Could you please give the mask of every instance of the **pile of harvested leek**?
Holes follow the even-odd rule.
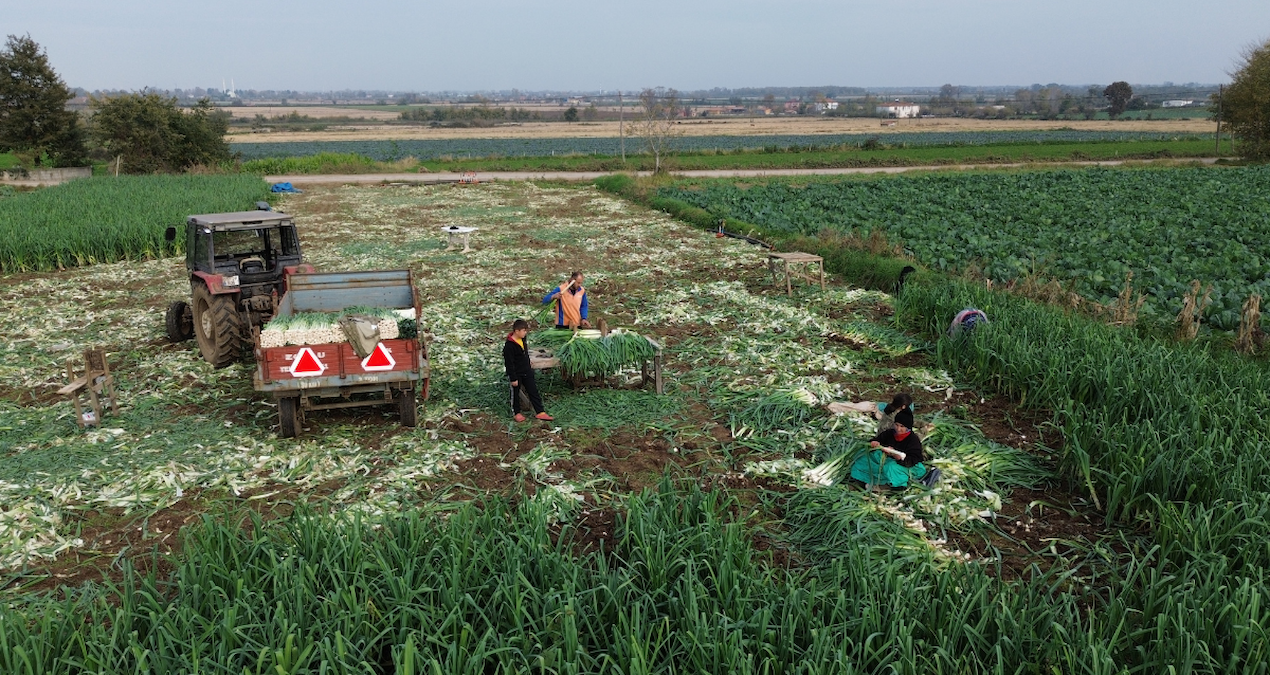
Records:
[[[413,337],[417,334],[414,309],[397,309],[378,307],[356,306],[346,308],[338,312],[307,312],[276,316],[263,327],[260,334],[261,346],[265,348],[279,347],[289,345],[307,345],[343,342],[347,339],[337,322],[343,317],[354,316],[377,318],[381,339],[395,339],[399,337]]]
[[[599,330],[545,330],[537,332],[529,337],[530,346],[551,349],[560,362],[562,371],[566,376],[605,376],[618,372],[621,368],[636,365],[653,358],[657,351],[656,345],[647,338],[634,332],[621,329],[613,329],[606,338]]]

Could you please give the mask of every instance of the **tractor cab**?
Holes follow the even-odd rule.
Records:
[[[190,274],[191,301],[174,301],[167,311],[166,326],[169,339],[175,342],[197,337],[204,359],[220,368],[237,359],[253,328],[261,326],[272,317],[279,297],[286,292],[286,277],[295,272],[314,272],[312,266],[303,263],[296,229],[290,215],[266,210],[188,216],[185,229],[186,267]],[[164,237],[170,242],[177,241],[177,228],[169,227]]]
[[[248,211],[232,213],[198,215],[187,217],[185,237],[186,265],[192,276],[202,278],[214,291],[239,293],[245,298],[284,292],[282,284],[286,268],[300,266],[302,257],[296,230],[290,215],[268,211]],[[175,228],[169,228],[167,235],[170,241],[176,238]]]

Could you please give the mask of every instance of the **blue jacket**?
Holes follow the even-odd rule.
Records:
[[[575,300],[576,296],[581,295],[578,311],[580,320],[586,320],[588,316],[588,300],[585,288],[576,288],[568,291],[569,295],[574,297],[559,297],[556,308],[556,326],[567,326],[565,303],[571,300]],[[561,285],[553,288],[542,298],[542,304],[548,304],[562,294]],[[575,301],[568,304],[575,304]]]

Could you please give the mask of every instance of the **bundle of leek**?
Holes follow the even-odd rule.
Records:
[[[567,376],[582,376],[593,375],[603,377],[617,372],[624,367],[632,366],[653,358],[656,353],[656,346],[645,337],[633,332],[616,329],[606,337],[601,336],[600,331],[580,330],[575,332],[557,331],[542,331],[536,334],[540,344],[553,349],[555,355],[560,361],[563,373]]]

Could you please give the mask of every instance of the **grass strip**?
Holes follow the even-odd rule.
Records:
[[[1013,583],[995,578],[980,566],[938,559],[929,548],[873,515],[880,506],[870,496],[824,490],[801,493],[789,503],[791,536],[812,564],[787,567],[752,548],[757,526],[734,515],[750,512],[727,494],[664,482],[658,490],[631,498],[616,515],[615,531],[584,554],[573,553],[585,530],[568,522],[549,526],[546,506],[530,499],[515,508],[498,501],[460,508],[442,517],[418,512],[377,519],[299,514],[279,525],[222,523],[210,518],[191,531],[169,580],[138,572],[125,562],[122,581],[109,586],[88,585],[62,598],[29,598],[0,607],[0,668],[7,672],[285,672],[294,673],[551,672],[656,673],[685,672],[1007,672],[1162,671],[1182,663],[1192,672],[1221,672],[1232,662],[1249,673],[1265,666],[1264,642],[1245,626],[1265,625],[1270,609],[1253,600],[1240,582],[1216,584],[1215,573],[1153,586],[1149,596],[1129,582],[1102,600],[1053,574]],[[1178,611],[1201,598],[1224,610],[1206,613]],[[1128,571],[1145,576],[1152,570],[1149,557]]]

